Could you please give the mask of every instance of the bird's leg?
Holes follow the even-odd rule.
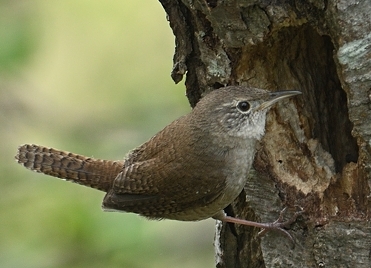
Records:
[[[298,216],[302,214],[304,212],[303,210],[295,212],[295,214],[288,220],[287,221],[283,221],[283,214],[285,213],[286,209],[285,207],[280,213],[280,214],[277,220],[271,223],[262,223],[240,219],[226,215],[223,211],[214,216],[213,218],[221,221],[238,224],[255,227],[262,228],[258,235],[262,236],[266,233],[271,230],[275,230],[279,231],[285,235],[295,244],[293,238],[289,232],[282,228],[289,226],[294,222],[295,222]]]

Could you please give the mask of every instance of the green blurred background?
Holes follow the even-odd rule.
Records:
[[[150,221],[133,214],[119,213],[104,213],[101,209],[103,193],[74,184],[28,171],[13,161],[17,146],[24,143],[34,143],[57,148],[99,158],[120,159],[131,149],[145,141],[170,122],[190,110],[183,84],[175,86],[170,77],[174,47],[174,38],[161,5],[156,1],[106,1],[90,0],[10,1],[0,0],[0,199],[0,267],[212,267],[214,263],[213,241],[214,221],[208,220],[200,222]]]

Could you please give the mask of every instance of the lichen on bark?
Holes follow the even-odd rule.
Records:
[[[302,97],[293,99],[272,109],[268,117],[265,136],[256,155],[253,171],[245,190],[227,210],[236,216],[258,221],[272,221],[276,219],[281,209],[286,206],[290,208],[288,216],[299,206],[306,211],[290,229],[297,242],[295,249],[290,249],[290,243],[277,233],[270,233],[259,239],[256,229],[218,223],[216,237],[217,267],[335,267],[371,267],[371,261],[369,257],[370,240],[366,238],[370,235],[371,129],[371,60],[371,18],[371,4],[367,1],[337,1],[313,0],[309,1],[227,0],[222,1],[212,0],[160,0],[166,12],[175,36],[176,44],[172,77],[178,83],[186,73],[187,97],[193,107],[204,94],[223,86],[237,84],[274,90],[293,89],[303,91]]]

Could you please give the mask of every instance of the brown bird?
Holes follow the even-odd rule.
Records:
[[[254,159],[256,142],[262,138],[265,130],[266,113],[273,104],[280,100],[302,93],[298,91],[269,92],[265,90],[238,86],[231,86],[216,90],[204,96],[190,113],[174,121],[142,145],[130,152],[123,160],[115,161],[95,159],[46,147],[28,144],[20,146],[16,158],[19,163],[31,170],[71,181],[106,192],[102,206],[106,210],[116,210],[136,213],[151,219],[171,219],[185,221],[197,221],[211,217],[223,221],[259,227],[265,229],[277,229],[291,237],[282,227],[292,222],[257,223],[228,216],[223,211],[241,192],[246,182],[248,173]]]

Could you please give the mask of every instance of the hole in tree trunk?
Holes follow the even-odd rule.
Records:
[[[300,113],[308,119],[309,126],[304,126],[307,139],[312,138],[319,140],[325,150],[331,154],[335,162],[336,171],[340,172],[345,164],[351,162],[358,162],[358,146],[355,138],[351,135],[352,127],[348,114],[347,97],[338,77],[333,56],[335,52],[334,47],[329,37],[319,35],[314,29],[307,25],[303,25],[299,27],[289,27],[274,33],[263,42],[253,46],[247,46],[242,49],[242,53],[238,61],[238,66],[235,73],[239,81],[249,81],[249,84],[261,85],[267,89],[292,90],[299,89],[303,91],[301,99],[303,103]]]
[[[334,48],[330,38],[327,36],[321,36],[312,29],[308,27],[304,27],[299,35],[302,35],[302,41],[298,40],[301,51],[298,51],[297,57],[291,61],[290,67],[291,71],[305,87],[306,93],[303,98],[307,115],[310,119],[312,133],[310,133],[312,137],[319,140],[325,150],[329,152],[335,161],[336,172],[340,172],[345,164],[351,162],[357,162],[358,158],[358,146],[356,140],[351,134],[353,126],[349,119],[346,93],[342,88],[337,74],[336,67],[333,56]]]

